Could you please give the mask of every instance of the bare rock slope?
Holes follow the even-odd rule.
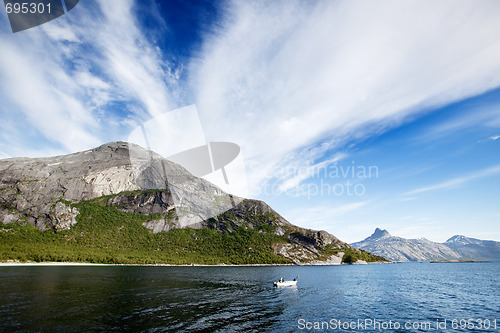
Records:
[[[390,235],[387,231],[377,228],[373,234],[360,242],[351,243],[352,246],[363,249],[377,255],[382,256],[391,260],[400,262],[415,261],[440,261],[475,260],[500,260],[500,242],[480,240],[463,236],[454,236],[444,243],[433,242],[426,239],[407,239],[400,237]]]
[[[75,212],[67,204],[128,191],[151,189],[168,189],[173,201],[177,202],[177,209],[189,210],[178,220],[179,226],[186,226],[212,213],[218,213],[219,211],[212,212],[207,204],[227,195],[216,186],[207,181],[194,177],[179,165],[164,159],[159,155],[135,145],[122,142],[114,142],[89,150],[69,155],[46,158],[13,158],[0,161],[0,222],[7,223],[18,222],[31,224],[43,231],[52,228],[66,228],[74,223]],[[225,209],[229,202],[221,202],[217,209]],[[192,212],[195,208],[199,209],[199,213]]]
[[[473,260],[498,261],[500,260],[500,242],[491,240],[482,240],[468,237],[461,235],[455,235],[449,239],[443,244],[447,246],[460,254],[463,258]]]

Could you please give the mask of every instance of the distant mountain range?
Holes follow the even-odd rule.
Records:
[[[465,258],[470,258],[473,260],[477,260],[496,261],[500,260],[500,242],[489,240],[481,240],[473,238],[466,237],[461,235],[456,235],[448,239],[444,244],[460,254]]]
[[[387,230],[376,228],[373,234],[360,242],[352,243],[351,246],[359,248],[394,261],[404,262],[413,261],[439,261],[462,260],[474,260],[495,261],[500,260],[500,242],[487,240],[481,240],[459,235],[453,236],[444,243],[433,242],[423,238],[419,239],[408,239],[391,235]]]

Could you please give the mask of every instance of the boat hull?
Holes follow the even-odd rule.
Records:
[[[285,281],[283,282],[274,282],[274,286],[277,287],[283,287],[292,286],[296,286],[297,282],[298,281]]]

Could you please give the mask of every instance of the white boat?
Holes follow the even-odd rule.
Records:
[[[288,281],[282,280],[275,282],[273,282],[274,286],[277,287],[295,286],[297,285],[297,278],[293,279],[295,280]]]
[[[278,287],[295,286],[296,286],[297,282],[298,281],[285,281],[281,282],[277,281],[279,282],[274,282],[274,286]]]

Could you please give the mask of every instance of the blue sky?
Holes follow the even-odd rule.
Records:
[[[236,194],[262,199],[297,226],[327,230],[347,242],[361,241],[379,226],[398,236],[444,241],[455,234],[500,241],[500,37],[499,1],[381,1],[377,3],[361,1],[300,1],[252,2],[93,0],[83,0],[72,11],[52,22],[12,35],[5,11],[0,10],[0,158],[19,156],[48,156],[79,151],[110,141],[126,140],[137,125],[174,109],[195,104],[207,140],[237,142],[245,168],[245,178],[246,190]]]

